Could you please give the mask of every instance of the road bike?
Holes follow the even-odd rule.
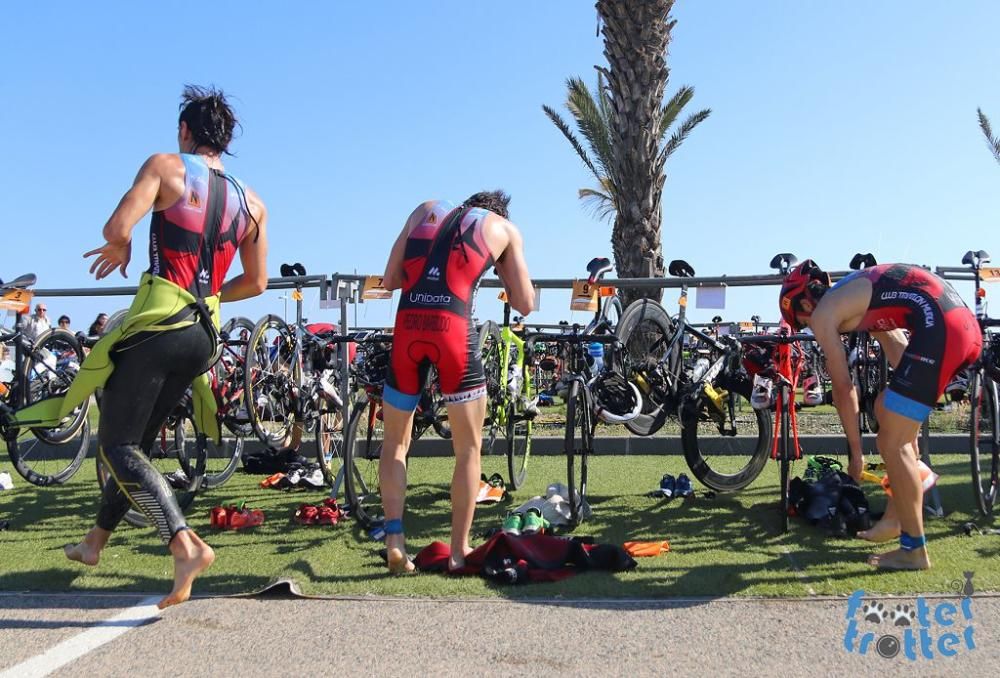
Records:
[[[878,396],[888,383],[889,369],[887,357],[878,342],[866,331],[851,332],[847,339],[848,363],[852,379],[858,395],[859,409],[859,427],[861,432],[877,433],[879,428],[875,412],[875,404]],[[850,263],[850,270],[861,270],[877,265],[875,257],[870,253],[856,253]]]

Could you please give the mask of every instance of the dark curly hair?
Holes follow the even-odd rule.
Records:
[[[186,85],[181,96],[179,123],[184,121],[192,134],[195,142],[199,146],[206,146],[220,154],[232,155],[228,150],[234,131],[240,125],[222,90],[212,87],[206,88],[193,85]]]
[[[471,196],[464,201],[463,205],[469,207],[479,207],[490,211],[506,219],[509,218],[508,206],[510,201],[510,196],[500,189],[492,191],[487,191],[479,192]]]

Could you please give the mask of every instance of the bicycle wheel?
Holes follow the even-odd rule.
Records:
[[[52,428],[11,429],[7,433],[8,452],[15,469],[28,482],[41,486],[64,483],[75,474],[82,464],[90,448],[89,399],[73,411],[60,426]],[[59,329],[53,329],[41,334],[34,343],[24,361],[19,385],[21,406],[27,406],[44,399],[65,394],[76,375],[83,360],[82,348],[73,333]]]
[[[792,452],[790,448],[789,416],[782,416],[779,412],[778,416],[781,416],[779,450],[780,460],[780,521],[782,532],[787,532],[789,525],[789,478]],[[782,407],[786,406],[782,402]]]
[[[202,484],[208,442],[203,435],[195,436],[194,449],[188,451],[194,461],[190,462],[191,475],[186,474],[181,468],[180,455],[184,453],[176,445],[177,439],[174,431],[181,423],[182,412],[178,412],[167,419],[147,455],[151,462],[163,475],[174,491],[174,497],[182,512],[186,513]],[[153,523],[145,513],[134,506],[129,509],[124,518],[125,522],[136,527],[148,527]],[[114,481],[104,460],[103,452],[99,446],[97,457],[97,479],[102,491],[106,483]]]
[[[295,358],[294,346],[295,340],[289,328],[281,318],[269,314],[258,322],[250,336],[247,350],[244,387],[244,396],[251,425],[258,438],[266,445],[281,445],[289,433],[294,419],[293,390],[297,386],[299,366]]]
[[[366,395],[361,397],[351,412],[345,437],[344,453],[345,475],[345,495],[352,514],[365,529],[382,520],[383,515],[379,485],[378,469],[384,435],[379,402]]]
[[[623,314],[615,331],[623,346],[624,376],[639,387],[643,400],[642,410],[639,415],[624,424],[627,429],[634,434],[642,436],[651,436],[662,427],[668,414],[664,404],[671,385],[664,380],[665,371],[672,371],[675,356],[668,356],[674,331],[674,324],[660,304],[648,299],[641,299],[630,304]]]
[[[326,481],[330,486],[334,488],[337,476],[344,467],[344,438],[343,411],[332,402],[320,397],[319,408],[315,416],[315,439],[316,457]]]
[[[226,337],[220,358],[215,365],[217,395],[222,404],[220,410],[223,425],[235,435],[246,437],[254,434],[245,397],[245,380],[247,348],[255,325],[245,317],[233,317],[222,327],[221,334]]]
[[[482,455],[492,454],[498,432],[506,428],[506,414],[508,405],[507,386],[507,374],[504,374],[501,350],[508,348],[503,344],[500,329],[494,321],[487,321],[479,327],[479,345],[486,381],[487,394],[486,415],[483,428]]]
[[[771,420],[769,411],[753,409],[750,404],[751,382],[742,377],[723,380],[721,376],[714,388],[725,393],[720,401],[722,411],[707,397],[699,397],[697,410],[685,408],[682,419],[682,444],[686,462],[693,475],[705,486],[717,492],[735,491],[744,489],[758,477],[767,461],[771,440]]]
[[[567,406],[564,445],[567,461],[568,490],[570,507],[570,521],[574,527],[581,522],[586,493],[588,469],[588,456],[591,445],[590,410],[585,389],[576,378],[570,385],[566,401]]]
[[[991,514],[996,500],[1000,481],[1000,432],[998,432],[997,385],[992,379],[988,378],[981,368],[973,371],[969,389],[971,409],[970,420],[970,435],[971,465],[974,497],[978,509],[984,515]],[[988,468],[988,473],[983,472],[984,463]]]
[[[530,384],[527,378],[523,378],[521,384],[521,392],[519,396],[508,400],[506,416],[506,451],[507,457],[509,486],[512,491],[524,486],[526,480],[531,448],[533,419],[526,416],[524,410],[524,404],[530,400]]]
[[[189,406],[184,412],[183,418],[178,419],[173,427],[173,447],[178,459],[181,469],[188,478],[192,478],[202,473],[201,489],[213,489],[219,487],[229,480],[235,472],[240,462],[244,446],[244,438],[240,435],[226,436],[224,430],[221,445],[216,445],[210,438],[200,443],[192,412]],[[196,467],[200,461],[204,467],[199,471]]]

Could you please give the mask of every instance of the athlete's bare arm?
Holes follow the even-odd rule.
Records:
[[[523,240],[517,227],[507,220],[497,216],[490,221],[494,224],[487,232],[487,237],[494,241],[505,239],[506,243],[500,252],[494,256],[498,275],[506,290],[511,306],[523,315],[527,315],[534,310],[535,291],[529,274],[524,256]]]
[[[390,290],[401,289],[405,281],[405,273],[403,265],[405,256],[405,247],[410,230],[421,222],[433,208],[435,201],[430,201],[421,204],[408,217],[391,250],[384,274],[382,284],[385,289]]]
[[[239,246],[239,253],[243,272],[225,283],[221,289],[220,296],[222,302],[232,302],[256,296],[262,293],[267,287],[267,276],[266,261],[268,245],[266,228],[267,222],[267,212],[266,207],[257,194],[250,189],[246,189],[247,206],[253,218],[248,225],[248,229]]]
[[[122,198],[103,229],[106,244],[84,254],[83,257],[98,256],[89,269],[99,281],[118,269],[123,277],[127,277],[126,269],[131,257],[131,236],[134,226],[154,207],[162,209],[176,201],[183,192],[184,173],[183,162],[176,154],[156,154],[147,159],[140,169],[131,187]]]

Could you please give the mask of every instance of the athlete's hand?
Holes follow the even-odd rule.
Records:
[[[862,473],[864,469],[864,457],[861,453],[857,455],[850,455],[848,467],[848,473],[854,480],[860,484],[862,481]]]
[[[84,254],[85,258],[96,255],[97,257],[90,268],[90,273],[94,274],[97,280],[103,279],[118,269],[124,277],[128,278],[126,270],[131,258],[131,241],[119,245],[108,243],[101,247],[92,250]]]

